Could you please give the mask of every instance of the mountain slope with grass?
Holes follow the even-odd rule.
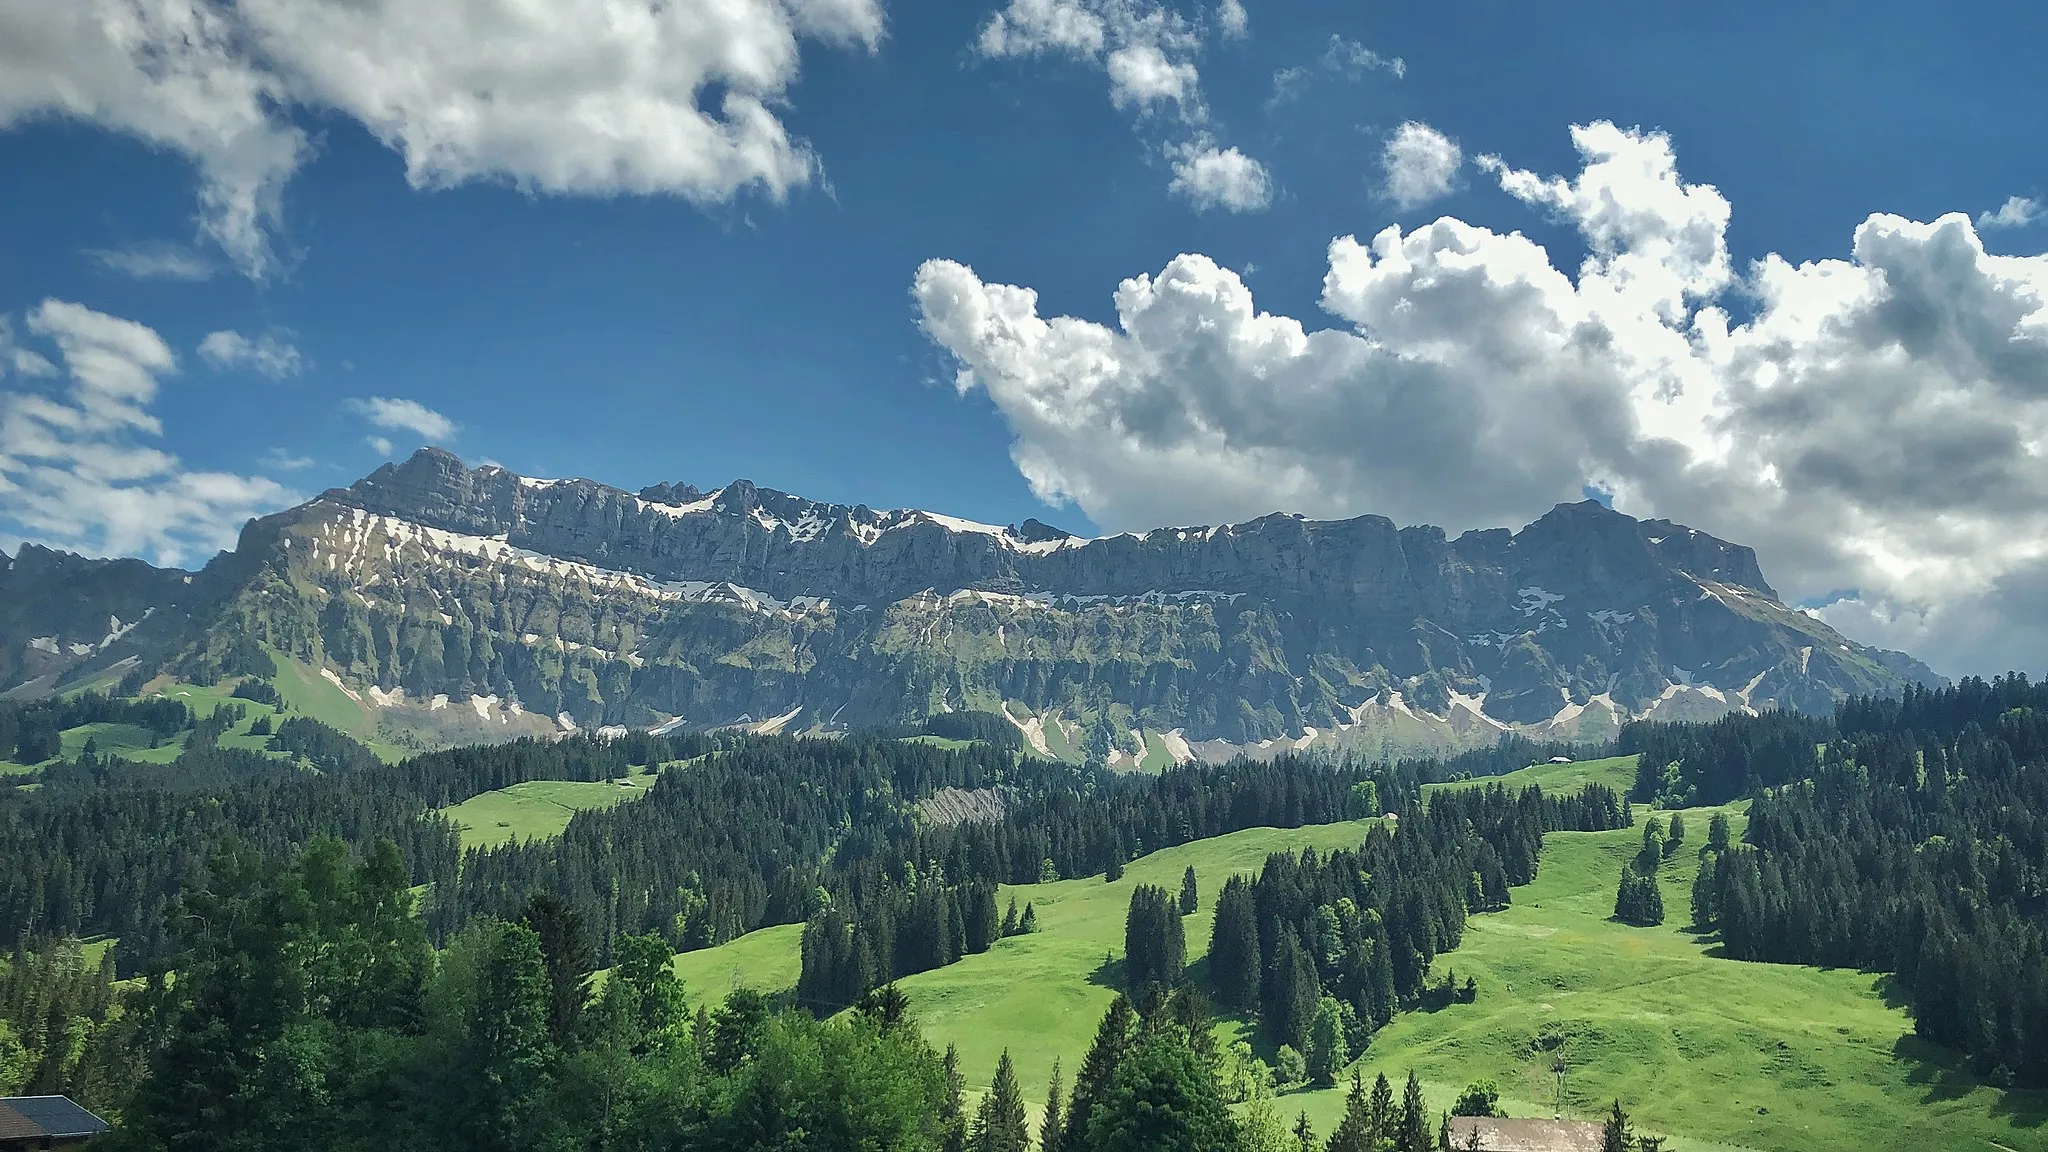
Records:
[[[1008,715],[1037,754],[1135,768],[1317,746],[1387,753],[1488,746],[1510,731],[1561,742],[1608,740],[1631,717],[1682,719],[1771,706],[1824,711],[1845,694],[1886,694],[1934,675],[1911,658],[1858,646],[1779,600],[1748,549],[1663,521],[1638,521],[1591,502],[1560,506],[1523,529],[1446,533],[1371,516],[1329,523],[1276,514],[1238,525],[1179,527],[1088,540],[1039,524],[992,526],[921,511],[823,504],[738,481],[711,492],[664,484],[633,493],[586,480],[540,480],[429,450],[245,529],[237,548],[194,575],[24,551],[0,577],[23,589],[0,622],[0,689],[47,692],[140,668],[200,684],[263,671],[254,654],[268,647],[329,681],[372,715],[390,742],[454,743],[552,729],[748,726],[760,731],[846,730],[968,709]],[[55,569],[86,574],[51,583]]]

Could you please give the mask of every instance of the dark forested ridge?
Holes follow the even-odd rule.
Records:
[[[313,772],[262,753],[197,742],[170,765],[149,765],[89,756],[44,769],[36,793],[0,789],[0,944],[40,937],[104,934],[118,936],[121,972],[137,973],[168,954],[168,919],[182,892],[206,884],[208,861],[229,840],[242,841],[275,858],[284,858],[317,836],[334,836],[361,849],[382,838],[397,844],[414,883],[452,883],[461,860],[455,827],[431,811],[479,793],[534,779],[600,780],[625,775],[637,764],[700,754],[711,742],[702,736],[518,743],[424,754],[395,765],[380,764],[342,735],[328,728],[308,745],[345,771]]]

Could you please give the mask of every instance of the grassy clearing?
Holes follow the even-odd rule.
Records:
[[[619,781],[530,781],[473,797],[440,811],[461,826],[463,848],[492,847],[513,841],[550,838],[561,834],[576,811],[608,807],[643,796],[656,777],[652,774],[636,774]]]
[[[672,963],[673,969],[684,982],[686,993],[693,1003],[721,998],[732,988],[743,986],[771,994],[795,988],[800,973],[802,925],[780,925],[754,931],[718,947],[677,954]]]
[[[1512,788],[1539,786],[1548,794],[1576,793],[1589,783],[1602,783],[1625,795],[1634,783],[1637,757],[1630,755],[1560,764],[1537,764],[1503,775],[1425,786],[1425,791],[1442,788],[1476,787],[1499,784]]]
[[[901,742],[922,744],[946,750],[960,750],[973,746],[977,741],[924,734],[900,738]]]

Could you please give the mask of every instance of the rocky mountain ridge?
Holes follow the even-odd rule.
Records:
[[[1044,750],[1123,761],[1310,744],[1440,747],[1489,741],[1510,730],[1567,739],[1604,737],[1632,716],[1694,717],[1740,707],[1828,708],[1842,694],[1888,692],[1933,674],[1910,658],[1861,647],[1777,599],[1750,550],[1665,521],[1637,521],[1593,503],[1561,505],[1525,528],[1447,534],[1371,516],[1326,523],[1278,513],[1247,522],[1083,539],[1044,525],[993,526],[922,511],[823,504],[738,481],[711,492],[664,484],[633,493],[587,480],[537,480],[428,449],[299,508],[250,524],[235,552],[211,564],[187,598],[215,605],[192,620],[171,663],[190,676],[233,674],[251,641],[305,662],[390,715],[479,699],[572,726],[767,724],[794,730],[901,721],[960,707],[1006,712]]]

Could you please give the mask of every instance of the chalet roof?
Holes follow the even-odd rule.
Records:
[[[1476,1130],[1480,1152],[1601,1152],[1604,1130],[1601,1124],[1575,1121],[1514,1118],[1451,1117],[1450,1122],[1451,1147],[1459,1150],[1470,1149]]]
[[[85,1138],[107,1131],[110,1125],[64,1096],[0,1097],[0,1141]]]

